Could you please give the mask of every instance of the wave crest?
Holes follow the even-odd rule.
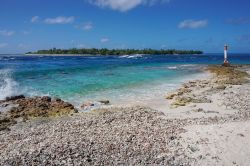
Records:
[[[18,89],[18,83],[12,78],[12,74],[11,70],[6,69],[2,69],[1,71],[0,69],[0,100],[2,100],[9,96],[17,95],[19,94]]]

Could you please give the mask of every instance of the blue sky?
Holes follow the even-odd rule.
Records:
[[[198,49],[207,52],[222,52],[224,43],[229,43],[231,52],[250,52],[250,13],[249,11],[250,1],[246,0],[0,0],[0,53],[22,53],[39,49],[60,48],[81,48],[85,47],[108,48],[135,48],[140,49],[145,48],[166,49],[170,48],[181,49]]]

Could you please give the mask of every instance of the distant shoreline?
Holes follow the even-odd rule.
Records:
[[[22,55],[33,56],[101,56],[99,57],[108,56],[135,56],[133,55],[139,56],[154,55],[156,54],[134,54],[126,55],[128,54],[120,55],[109,55],[93,54],[24,54]],[[201,54],[157,54],[160,55],[167,55],[165,56],[174,55],[203,55]]]
[[[65,54],[69,55],[73,54],[82,55],[118,55],[116,56],[123,55],[138,55],[142,54],[151,55],[163,55],[168,54],[172,55],[177,54],[203,54],[203,51],[197,50],[186,50],[166,49],[111,49],[103,48],[99,49],[95,48],[86,48],[78,49],[74,48],[70,49],[62,49],[52,48],[54,49],[40,50],[32,52],[26,52],[26,54],[39,54],[58,55]]]

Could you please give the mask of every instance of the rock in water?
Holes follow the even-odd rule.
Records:
[[[17,95],[19,96],[14,96],[6,97],[5,101],[6,100],[7,101],[11,101],[25,98],[25,96],[23,95]]]
[[[99,102],[106,105],[111,103],[110,102],[109,100],[108,100],[100,100]]]

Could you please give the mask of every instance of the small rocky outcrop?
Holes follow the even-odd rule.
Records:
[[[78,112],[77,111],[73,105],[69,103],[57,98],[53,99],[52,98],[47,96],[41,97],[25,97],[22,95],[18,96],[14,96],[6,98],[6,100],[2,101],[1,106],[8,105],[6,106],[11,105],[12,107],[8,108],[10,109],[6,111],[2,113],[1,112],[0,121],[1,129],[5,129],[10,125],[14,124],[17,118],[21,118],[25,120],[38,117],[53,117],[67,115]]]
[[[248,81],[247,78],[249,78],[249,74],[247,72],[236,69],[239,67],[237,66],[232,66],[228,67],[220,66],[213,65],[215,66],[210,66],[206,69],[210,72],[215,74],[216,76],[216,83],[224,85],[224,84],[235,85],[240,85],[247,82]]]
[[[180,106],[185,106],[189,104],[190,103],[209,103],[213,102],[209,99],[210,94],[219,93],[217,92],[224,91],[228,86],[230,89],[230,86],[235,85],[240,85],[247,82],[249,77],[249,74],[245,71],[241,69],[239,69],[239,66],[234,66],[226,67],[220,66],[212,65],[207,68],[207,70],[215,75],[214,76],[213,78],[209,80],[200,80],[190,81],[187,83],[183,84],[183,86],[175,92],[173,92],[166,96],[166,99],[171,100],[171,106],[172,108],[176,108]]]
[[[43,96],[45,97],[24,98],[13,101],[13,103],[18,104],[18,106],[17,107],[13,107],[9,112],[11,116],[11,117],[15,118],[22,117],[43,117],[58,116],[65,115],[77,112],[72,104],[71,104],[62,100],[54,99],[56,100],[54,100],[47,96]]]

